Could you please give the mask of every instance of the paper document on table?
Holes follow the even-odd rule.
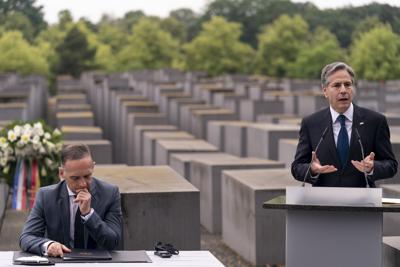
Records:
[[[398,198],[382,198],[382,204],[400,204],[400,199]]]

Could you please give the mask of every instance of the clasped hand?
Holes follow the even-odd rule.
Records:
[[[322,165],[317,157],[315,152],[313,150],[312,154],[311,167],[310,166],[311,172],[311,174],[314,176],[319,174],[330,173],[334,172],[338,170],[334,165]],[[375,155],[373,151],[370,154],[361,161],[359,161],[351,160],[351,162],[355,168],[361,172],[364,172],[369,173],[373,170],[374,166],[374,159]]]
[[[74,202],[79,204],[79,208],[82,216],[88,215],[91,209],[91,195],[88,189],[81,189],[81,190],[77,192],[76,199],[75,197]]]

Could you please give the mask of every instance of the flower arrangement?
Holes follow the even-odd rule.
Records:
[[[37,173],[36,177],[38,181],[35,186],[52,184],[56,180],[60,161],[60,152],[62,148],[62,137],[61,132],[57,129],[53,129],[47,125],[42,121],[27,123],[20,121],[16,121],[3,128],[0,132],[0,166],[2,174],[6,177],[10,186],[16,189],[16,184],[17,174],[26,176],[25,180],[32,182],[35,175],[30,176],[25,173],[33,172]]]

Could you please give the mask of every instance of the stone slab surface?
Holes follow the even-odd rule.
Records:
[[[137,125],[139,126],[134,126],[134,132],[133,145],[134,149],[133,154],[131,150],[128,155],[128,164],[132,162],[133,162],[134,165],[142,165],[143,163],[143,137],[144,133],[149,131],[153,132],[158,131],[175,131],[178,129],[174,126],[170,125]],[[131,138],[128,142],[130,148],[131,146],[132,148],[132,140]]]
[[[217,234],[222,232],[221,202],[221,181],[222,171],[232,169],[254,169],[277,168],[283,168],[284,164],[276,161],[254,158],[249,158],[227,159],[223,158],[219,159],[213,158],[206,158],[202,159],[197,159],[192,162],[191,169],[191,181],[200,191],[200,213],[201,223],[209,232]]]
[[[121,193],[121,204],[123,213],[124,223],[123,234],[124,232],[124,250],[136,250],[140,249],[153,250],[156,242],[161,241],[171,243],[182,250],[196,250],[200,249],[199,195],[199,191],[192,185],[172,169],[167,166],[154,166],[150,167],[105,167],[95,168],[94,176],[118,186]]]
[[[172,168],[189,181],[191,181],[191,162],[198,159],[207,158],[213,158],[220,159],[224,158],[231,159],[237,159],[237,157],[226,153],[214,152],[210,153],[175,153],[171,154],[170,159],[170,167]]]
[[[155,152],[156,142],[160,140],[191,140],[195,139],[194,136],[184,131],[159,131],[157,132],[148,132],[144,133],[143,140],[143,164],[146,165],[154,165],[156,157]]]
[[[267,210],[262,208],[262,203],[279,195],[284,195],[286,186],[297,186],[301,184],[293,179],[289,169],[258,169],[256,170],[229,170],[223,171],[222,178],[222,238],[227,245],[248,261],[257,266],[262,266],[285,263],[285,245],[286,235],[285,231],[286,225],[285,211],[281,210]]]
[[[180,140],[182,141],[174,140],[161,140],[156,143],[156,165],[164,165],[169,164],[169,158],[172,153],[182,153],[205,152],[215,152],[219,150],[216,147],[209,143],[203,140],[197,139],[192,140]]]

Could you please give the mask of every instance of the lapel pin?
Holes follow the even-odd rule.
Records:
[[[360,126],[365,124],[363,123],[365,122],[360,122],[359,124]]]

